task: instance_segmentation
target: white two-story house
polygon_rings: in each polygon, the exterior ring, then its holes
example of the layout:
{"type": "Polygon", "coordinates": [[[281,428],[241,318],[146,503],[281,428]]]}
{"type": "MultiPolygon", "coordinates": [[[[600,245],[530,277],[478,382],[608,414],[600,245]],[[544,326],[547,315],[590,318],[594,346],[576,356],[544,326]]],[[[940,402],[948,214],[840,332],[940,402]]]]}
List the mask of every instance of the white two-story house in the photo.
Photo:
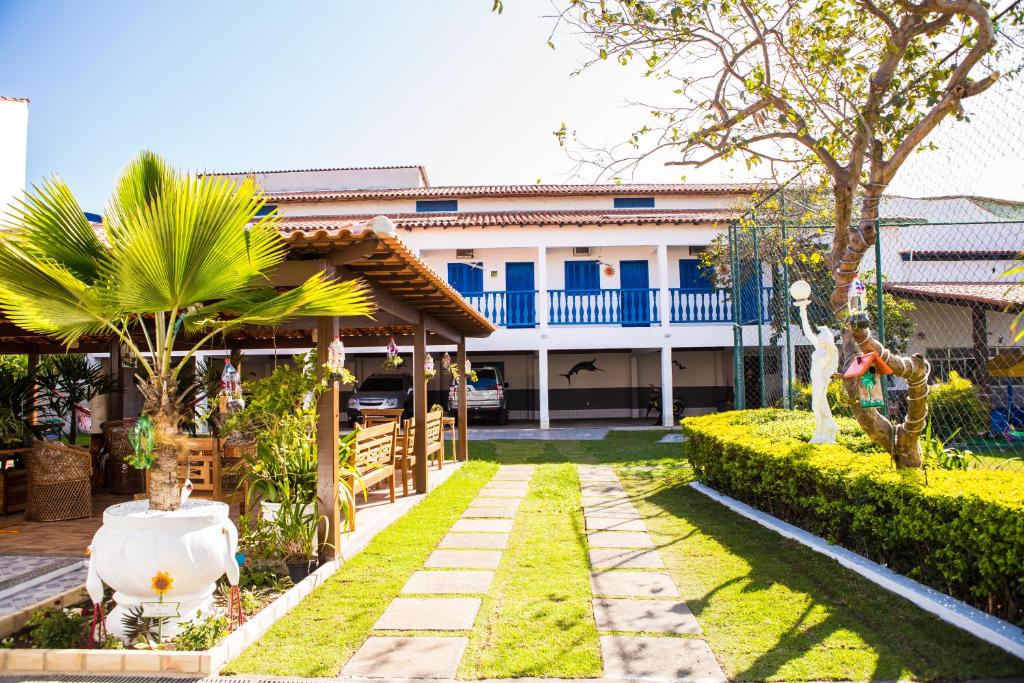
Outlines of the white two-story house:
{"type": "MultiPolygon", "coordinates": [[[[711,285],[699,261],[700,252],[723,229],[755,186],[731,184],[680,184],[433,186],[422,166],[231,173],[233,177],[252,176],[267,190],[269,202],[282,218],[285,231],[333,230],[381,214],[393,219],[401,239],[501,329],[487,339],[471,340],[468,350],[474,366],[498,365],[504,373],[512,419],[537,420],[544,428],[553,420],[581,418],[629,418],[645,415],[652,387],[659,387],[664,405],[681,398],[689,414],[716,410],[731,400],[733,338],[731,309],[726,292],[711,285]]],[[[378,371],[384,349],[350,349],[357,377],[378,371]]],[[[439,401],[448,384],[442,372],[432,386],[439,401]]],[[[671,423],[670,411],[665,411],[664,424],[671,423]]]]}

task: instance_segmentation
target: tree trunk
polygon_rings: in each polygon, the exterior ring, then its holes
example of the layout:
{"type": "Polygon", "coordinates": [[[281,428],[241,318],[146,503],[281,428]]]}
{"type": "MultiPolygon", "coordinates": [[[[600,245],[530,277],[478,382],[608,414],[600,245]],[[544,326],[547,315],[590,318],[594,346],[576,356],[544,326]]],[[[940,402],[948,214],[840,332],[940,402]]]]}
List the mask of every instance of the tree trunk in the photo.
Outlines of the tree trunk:
{"type": "Polygon", "coordinates": [[[169,378],[153,377],[140,384],[140,389],[145,397],[144,410],[153,424],[155,445],[153,450],[154,462],[149,473],[149,502],[151,510],[172,511],[179,508],[181,492],[178,482],[178,466],[179,452],[185,448],[184,438],[178,430],[182,419],[181,409],[176,396],[175,385],[169,378]]]}
{"type": "MultiPolygon", "coordinates": [[[[863,256],[877,241],[877,221],[882,190],[868,192],[863,201],[860,220],[854,225],[842,220],[837,211],[836,231],[846,230],[845,248],[837,261],[833,253],[831,266],[834,274],[835,283],[830,302],[835,316],[843,327],[841,368],[847,366],[854,355],[875,352],[892,368],[894,376],[904,378],[908,384],[908,405],[906,417],[901,423],[895,424],[885,415],[874,408],[866,409],[859,405],[858,382],[854,379],[845,380],[844,385],[852,403],[855,417],[871,439],[892,456],[897,467],[920,467],[922,460],[919,439],[927,419],[927,398],[930,367],[923,355],[902,356],[892,353],[872,337],[869,330],[849,327],[846,323],[848,316],[847,303],[850,286],[859,271],[863,256]]],[[[879,184],[871,184],[872,188],[883,187],[879,184]]]]}

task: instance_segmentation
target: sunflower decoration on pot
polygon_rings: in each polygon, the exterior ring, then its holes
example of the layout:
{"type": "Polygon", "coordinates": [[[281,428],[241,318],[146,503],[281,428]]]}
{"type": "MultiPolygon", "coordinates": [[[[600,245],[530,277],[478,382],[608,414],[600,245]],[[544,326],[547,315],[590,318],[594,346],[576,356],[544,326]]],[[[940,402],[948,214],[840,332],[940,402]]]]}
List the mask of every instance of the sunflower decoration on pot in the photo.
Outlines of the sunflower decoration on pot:
{"type": "Polygon", "coordinates": [[[399,354],[399,349],[393,337],[389,337],[389,342],[386,348],[386,357],[381,367],[384,369],[389,369],[394,370],[399,368],[405,363],[399,354]]]}

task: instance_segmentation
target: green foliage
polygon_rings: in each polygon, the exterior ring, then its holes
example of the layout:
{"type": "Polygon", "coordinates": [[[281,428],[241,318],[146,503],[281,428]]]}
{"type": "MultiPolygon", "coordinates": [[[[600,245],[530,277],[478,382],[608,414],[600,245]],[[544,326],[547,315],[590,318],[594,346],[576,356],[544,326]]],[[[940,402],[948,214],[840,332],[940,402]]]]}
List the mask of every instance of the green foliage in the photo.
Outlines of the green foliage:
{"type": "Polygon", "coordinates": [[[227,616],[209,616],[203,620],[197,612],[197,618],[187,623],[174,639],[175,649],[189,651],[202,651],[210,649],[220,641],[228,632],[230,625],[227,616]]]}
{"type": "MultiPolygon", "coordinates": [[[[829,384],[826,395],[833,414],[838,417],[852,417],[853,413],[848,395],[845,390],[842,379],[834,378],[829,384]]],[[[794,389],[793,393],[794,409],[799,410],[810,411],[812,395],[811,385],[795,379],[792,384],[794,389]]],[[[785,407],[781,405],[777,407],[785,407]]]]}
{"type": "MultiPolygon", "coordinates": [[[[944,441],[933,434],[932,423],[930,420],[921,439],[921,448],[924,468],[934,468],[948,470],[967,470],[972,460],[977,460],[972,451],[947,447],[944,441]]],[[[955,437],[957,432],[953,432],[951,438],[955,437]]]]}
{"type": "Polygon", "coordinates": [[[32,612],[27,625],[30,639],[34,647],[44,649],[64,649],[80,647],[86,635],[87,621],[80,610],[53,608],[46,608],[32,612]]]}
{"type": "Polygon", "coordinates": [[[894,469],[890,457],[873,446],[852,420],[840,419],[839,444],[810,446],[805,439],[813,430],[813,417],[798,411],[761,410],[730,412],[683,420],[683,428],[688,437],[687,454],[700,480],[711,486],[916,579],[1010,621],[1024,623],[1024,589],[1019,570],[1024,564],[1024,473],[987,470],[935,470],[927,472],[894,469]]]}
{"type": "Polygon", "coordinates": [[[24,354],[17,355],[9,354],[0,354],[0,372],[6,373],[15,378],[25,377],[28,371],[28,357],[24,354]]]}
{"type": "Polygon", "coordinates": [[[963,438],[975,436],[988,430],[989,418],[989,408],[981,398],[980,392],[974,383],[955,372],[950,370],[947,381],[934,383],[929,387],[928,408],[933,434],[946,441],[952,440],[957,433],[963,438]]]}
{"type": "Polygon", "coordinates": [[[70,443],[75,443],[78,432],[76,409],[79,404],[91,400],[96,396],[106,394],[117,390],[119,385],[117,381],[106,373],[99,364],[91,362],[85,354],[58,354],[45,356],[40,365],[37,381],[50,413],[62,423],[68,423],[70,427],[68,438],[70,443]]]}

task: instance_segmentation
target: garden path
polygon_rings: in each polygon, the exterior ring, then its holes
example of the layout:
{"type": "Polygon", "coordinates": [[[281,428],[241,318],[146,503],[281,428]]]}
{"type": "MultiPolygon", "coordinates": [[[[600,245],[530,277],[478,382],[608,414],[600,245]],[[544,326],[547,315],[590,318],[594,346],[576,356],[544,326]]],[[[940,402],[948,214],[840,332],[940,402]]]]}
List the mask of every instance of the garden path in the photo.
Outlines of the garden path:
{"type": "Polygon", "coordinates": [[[669,681],[680,680],[725,681],[726,677],[706,642],[698,638],[702,629],[684,601],[679,600],[679,592],[671,576],[661,569],[665,567],[642,518],[629,499],[614,470],[608,466],[578,465],[583,509],[592,570],[593,610],[599,635],[605,675],[610,678],[637,678],[669,681]]]}
{"type": "Polygon", "coordinates": [[[439,546],[427,559],[422,570],[416,571],[374,625],[373,633],[343,668],[341,676],[388,678],[454,678],[469,639],[463,635],[443,635],[447,632],[465,632],[472,629],[481,605],[481,596],[488,591],[512,530],[517,510],[528,489],[535,467],[531,465],[502,465],[442,540],[439,546]]]}

